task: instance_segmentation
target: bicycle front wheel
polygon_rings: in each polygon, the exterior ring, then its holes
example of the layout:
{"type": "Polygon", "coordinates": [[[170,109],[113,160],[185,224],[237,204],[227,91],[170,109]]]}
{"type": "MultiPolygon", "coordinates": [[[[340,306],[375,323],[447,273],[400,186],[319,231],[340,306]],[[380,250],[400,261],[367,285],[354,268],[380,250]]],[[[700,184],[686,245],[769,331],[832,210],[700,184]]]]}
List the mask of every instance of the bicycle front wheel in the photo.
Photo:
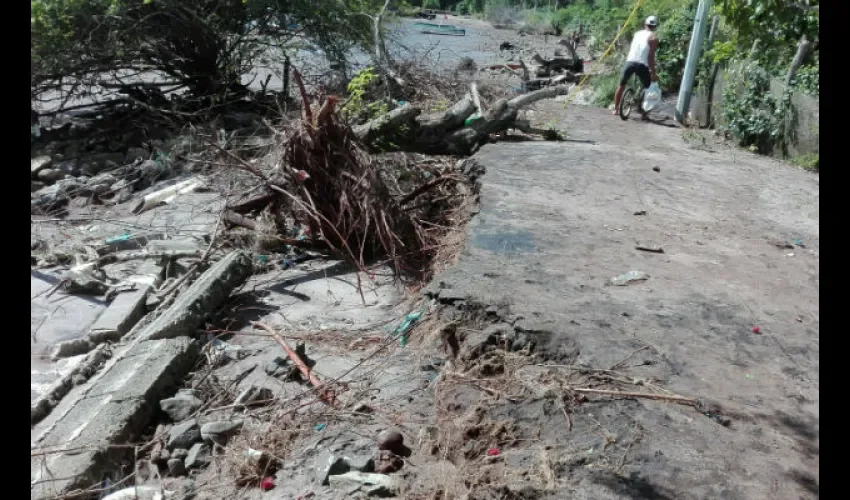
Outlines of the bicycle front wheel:
{"type": "Polygon", "coordinates": [[[635,90],[631,88],[627,88],[624,92],[621,99],[618,112],[619,115],[622,120],[627,120],[631,112],[635,96],[635,90]]]}

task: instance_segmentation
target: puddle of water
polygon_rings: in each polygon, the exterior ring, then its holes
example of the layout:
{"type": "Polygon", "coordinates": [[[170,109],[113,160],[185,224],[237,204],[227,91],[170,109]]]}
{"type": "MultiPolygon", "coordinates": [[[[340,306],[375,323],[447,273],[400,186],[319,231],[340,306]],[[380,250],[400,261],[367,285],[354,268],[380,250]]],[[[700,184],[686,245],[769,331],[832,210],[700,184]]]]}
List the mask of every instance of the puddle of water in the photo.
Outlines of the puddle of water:
{"type": "Polygon", "coordinates": [[[522,254],[536,251],[532,234],[528,232],[520,231],[506,231],[504,232],[492,232],[475,234],[472,240],[473,246],[485,250],[501,255],[512,257],[522,254]]]}

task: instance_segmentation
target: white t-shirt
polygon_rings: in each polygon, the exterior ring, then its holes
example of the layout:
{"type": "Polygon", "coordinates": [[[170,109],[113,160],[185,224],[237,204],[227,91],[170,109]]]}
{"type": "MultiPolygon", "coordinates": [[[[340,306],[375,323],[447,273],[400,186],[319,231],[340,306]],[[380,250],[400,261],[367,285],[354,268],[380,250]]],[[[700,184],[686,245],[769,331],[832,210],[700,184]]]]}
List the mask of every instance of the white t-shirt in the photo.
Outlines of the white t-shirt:
{"type": "Polygon", "coordinates": [[[649,54],[650,48],[649,43],[649,39],[653,32],[645,29],[637,32],[634,36],[627,58],[627,62],[635,62],[640,63],[648,67],[649,65],[649,54]]]}

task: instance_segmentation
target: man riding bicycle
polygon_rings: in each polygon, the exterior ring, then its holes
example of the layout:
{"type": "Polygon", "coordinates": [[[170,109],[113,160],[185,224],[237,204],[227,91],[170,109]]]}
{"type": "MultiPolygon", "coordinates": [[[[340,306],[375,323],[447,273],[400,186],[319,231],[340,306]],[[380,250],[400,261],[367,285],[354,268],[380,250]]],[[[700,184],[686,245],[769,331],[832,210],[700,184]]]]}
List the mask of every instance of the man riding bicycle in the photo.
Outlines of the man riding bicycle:
{"type": "MultiPolygon", "coordinates": [[[[652,82],[656,82],[658,79],[655,67],[655,57],[658,41],[655,32],[658,25],[657,17],[653,15],[645,20],[644,29],[639,31],[634,35],[620,81],[615,93],[614,114],[617,115],[621,100],[629,78],[634,74],[639,78],[644,90],[648,89],[652,82]]],[[[642,111],[643,119],[646,119],[646,112],[642,111]]]]}

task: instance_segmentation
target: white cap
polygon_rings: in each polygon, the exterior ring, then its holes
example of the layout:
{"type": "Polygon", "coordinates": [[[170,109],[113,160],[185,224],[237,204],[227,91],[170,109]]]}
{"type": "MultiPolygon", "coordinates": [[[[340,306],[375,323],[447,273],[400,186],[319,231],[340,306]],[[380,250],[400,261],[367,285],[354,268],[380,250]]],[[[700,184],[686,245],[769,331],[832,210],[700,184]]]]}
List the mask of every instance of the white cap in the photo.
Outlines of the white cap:
{"type": "Polygon", "coordinates": [[[647,16],[645,23],[645,25],[653,27],[658,25],[658,20],[656,16],[652,15],[648,17],[647,16]]]}

